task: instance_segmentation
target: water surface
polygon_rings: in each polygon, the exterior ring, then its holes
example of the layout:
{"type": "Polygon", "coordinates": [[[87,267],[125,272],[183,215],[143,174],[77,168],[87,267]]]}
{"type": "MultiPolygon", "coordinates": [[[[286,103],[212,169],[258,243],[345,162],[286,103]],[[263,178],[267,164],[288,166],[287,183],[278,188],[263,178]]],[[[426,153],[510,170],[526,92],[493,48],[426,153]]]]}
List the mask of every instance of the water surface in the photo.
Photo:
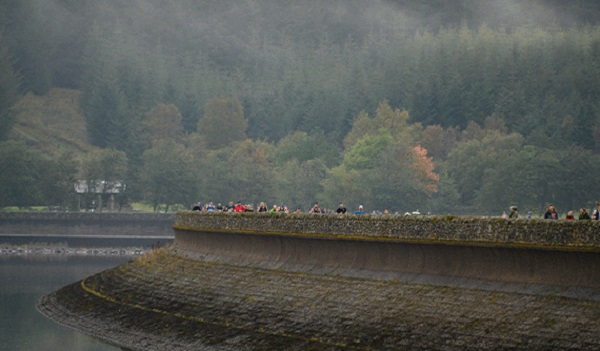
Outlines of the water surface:
{"type": "Polygon", "coordinates": [[[134,258],[130,256],[116,256],[102,257],[92,256],[30,255],[0,255],[0,350],[21,351],[53,351],[57,350],[88,351],[120,351],[121,349],[104,343],[72,329],[60,325],[48,319],[39,313],[36,308],[36,303],[39,298],[66,285],[80,280],[85,277],[126,262],[134,258]]]}

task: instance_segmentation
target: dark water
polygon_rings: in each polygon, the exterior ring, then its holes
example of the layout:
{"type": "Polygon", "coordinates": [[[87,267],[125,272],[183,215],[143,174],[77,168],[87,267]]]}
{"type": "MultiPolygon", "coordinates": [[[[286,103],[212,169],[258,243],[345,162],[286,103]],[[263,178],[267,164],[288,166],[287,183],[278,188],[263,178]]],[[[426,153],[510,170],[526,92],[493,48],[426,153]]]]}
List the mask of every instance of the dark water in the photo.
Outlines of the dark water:
{"type": "MultiPolygon", "coordinates": [[[[120,351],[120,348],[108,345],[72,329],[60,325],[48,319],[39,313],[36,308],[36,303],[39,298],[64,286],[78,281],[87,276],[124,263],[136,257],[131,255],[102,256],[86,255],[80,256],[58,255],[0,254],[0,351],[53,351],[58,350],[81,351],[120,351]]],[[[8,238],[0,238],[0,245],[5,245],[8,238]]],[[[122,247],[121,241],[113,242],[116,248],[122,247]]],[[[140,246],[148,250],[147,242],[140,246]]]]}

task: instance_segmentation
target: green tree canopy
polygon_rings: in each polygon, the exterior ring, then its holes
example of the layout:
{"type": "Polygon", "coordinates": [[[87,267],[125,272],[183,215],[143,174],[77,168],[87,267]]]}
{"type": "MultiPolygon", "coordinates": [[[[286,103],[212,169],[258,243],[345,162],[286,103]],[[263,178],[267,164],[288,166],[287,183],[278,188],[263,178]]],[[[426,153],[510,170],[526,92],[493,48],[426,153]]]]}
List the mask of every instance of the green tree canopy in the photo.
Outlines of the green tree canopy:
{"type": "MultiPolygon", "coordinates": [[[[275,169],[275,175],[272,183],[276,191],[276,197],[277,203],[284,201],[291,210],[299,209],[306,211],[318,200],[323,190],[322,182],[326,179],[327,175],[328,169],[324,161],[320,158],[317,158],[301,162],[297,160],[293,159],[280,166],[275,169]]],[[[326,202],[331,206],[333,203],[326,202]]]]}
{"type": "Polygon", "coordinates": [[[152,205],[155,213],[160,206],[165,206],[165,213],[172,205],[179,205],[188,206],[193,203],[197,196],[197,184],[192,154],[181,145],[171,140],[157,142],[152,148],[145,151],[143,155],[143,164],[141,168],[140,183],[144,201],[152,205]]]}
{"type": "Polygon", "coordinates": [[[112,181],[116,180],[123,181],[127,174],[128,160],[125,152],[113,149],[104,149],[90,152],[84,161],[82,171],[83,171],[82,178],[89,180],[103,180],[112,181]]]}
{"type": "Polygon", "coordinates": [[[30,206],[49,205],[53,201],[48,196],[52,190],[56,190],[56,188],[44,187],[48,183],[53,181],[49,178],[56,175],[54,161],[43,156],[41,152],[29,149],[25,144],[11,141],[0,143],[0,207],[13,206],[20,206],[18,207],[30,206]]]}
{"type": "Polygon", "coordinates": [[[45,175],[40,185],[44,194],[44,203],[50,206],[58,206],[61,210],[70,209],[78,210],[76,207],[76,195],[73,186],[77,178],[77,168],[78,164],[75,157],[72,153],[65,153],[57,157],[46,163],[45,175]]]}
{"type": "Polygon", "coordinates": [[[247,139],[236,146],[228,160],[229,177],[230,185],[234,190],[237,197],[236,201],[247,201],[250,203],[256,203],[260,201],[271,201],[273,194],[272,185],[274,181],[274,176],[273,169],[269,159],[272,152],[272,146],[266,142],[254,141],[247,139]]]}
{"type": "Polygon", "coordinates": [[[291,134],[283,138],[278,142],[273,155],[273,160],[275,164],[283,164],[292,160],[303,162],[315,159],[320,159],[330,166],[338,162],[339,156],[339,148],[321,131],[316,131],[310,134],[299,131],[291,134]]]}
{"type": "Polygon", "coordinates": [[[516,156],[523,146],[524,139],[520,134],[514,133],[506,135],[500,133],[494,132],[486,135],[479,139],[468,139],[460,142],[454,150],[448,155],[448,174],[455,180],[458,190],[461,195],[461,203],[468,206],[474,205],[477,194],[483,183],[486,170],[492,169],[505,166],[507,161],[516,156]]]}
{"type": "Polygon", "coordinates": [[[366,134],[355,143],[345,155],[341,165],[333,168],[324,183],[324,199],[335,202],[334,196],[344,196],[344,199],[336,199],[355,207],[361,204],[374,210],[392,210],[411,211],[425,206],[429,195],[436,192],[439,177],[434,171],[432,160],[427,155],[427,151],[418,145],[410,145],[403,139],[394,140],[389,130],[381,129],[378,135],[366,134]]]}

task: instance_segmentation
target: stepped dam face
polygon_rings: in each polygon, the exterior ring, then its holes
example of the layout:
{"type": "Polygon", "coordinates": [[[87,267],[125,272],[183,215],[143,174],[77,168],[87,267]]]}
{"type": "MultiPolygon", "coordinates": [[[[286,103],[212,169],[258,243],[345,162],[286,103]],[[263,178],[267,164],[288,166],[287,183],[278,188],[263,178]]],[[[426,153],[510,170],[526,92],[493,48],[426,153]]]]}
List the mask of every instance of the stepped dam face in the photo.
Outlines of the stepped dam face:
{"type": "Polygon", "coordinates": [[[175,241],[171,246],[154,251],[131,262],[84,279],[45,296],[39,301],[38,309],[49,318],[129,350],[493,350],[504,349],[535,350],[561,349],[598,350],[600,344],[600,223],[589,221],[506,220],[496,218],[262,214],[256,213],[204,213],[184,211],[177,214],[174,225],[175,241]]]}

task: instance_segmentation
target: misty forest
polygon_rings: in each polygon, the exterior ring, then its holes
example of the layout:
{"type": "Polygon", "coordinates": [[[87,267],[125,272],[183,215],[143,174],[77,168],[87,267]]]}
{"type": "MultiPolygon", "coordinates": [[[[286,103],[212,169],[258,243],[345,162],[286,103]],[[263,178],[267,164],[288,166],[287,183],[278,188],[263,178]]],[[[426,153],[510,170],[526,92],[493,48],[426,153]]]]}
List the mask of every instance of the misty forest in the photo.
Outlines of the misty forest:
{"type": "Polygon", "coordinates": [[[420,213],[497,215],[515,204],[521,213],[542,214],[551,202],[563,217],[567,210],[589,209],[600,196],[600,3],[595,0],[322,0],[180,0],[171,2],[156,0],[11,0],[0,2],[0,208],[30,208],[36,206],[73,211],[102,194],[75,194],[74,183],[85,179],[88,185],[105,181],[127,185],[116,194],[120,211],[140,202],[157,211],[188,209],[199,201],[281,204],[307,211],[314,202],[333,210],[342,201],[352,211],[361,203],[368,212],[387,209],[402,213],[419,209],[420,213]]]}

